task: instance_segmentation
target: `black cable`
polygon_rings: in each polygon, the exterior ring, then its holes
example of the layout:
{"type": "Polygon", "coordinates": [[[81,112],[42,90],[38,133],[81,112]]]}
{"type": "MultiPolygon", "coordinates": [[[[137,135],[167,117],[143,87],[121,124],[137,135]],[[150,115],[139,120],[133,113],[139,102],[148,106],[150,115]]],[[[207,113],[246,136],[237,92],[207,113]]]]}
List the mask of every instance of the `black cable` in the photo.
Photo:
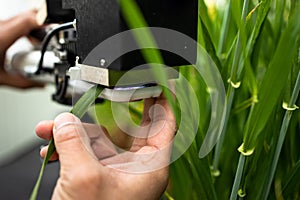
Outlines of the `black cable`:
{"type": "Polygon", "coordinates": [[[36,72],[35,73],[36,75],[40,74],[43,70],[46,71],[43,67],[44,56],[47,50],[49,44],[52,38],[60,31],[65,30],[70,28],[74,28],[74,26],[73,22],[70,22],[62,24],[57,27],[53,28],[46,36],[43,41],[42,46],[41,52],[41,56],[40,60],[38,64],[38,68],[36,72]]]}

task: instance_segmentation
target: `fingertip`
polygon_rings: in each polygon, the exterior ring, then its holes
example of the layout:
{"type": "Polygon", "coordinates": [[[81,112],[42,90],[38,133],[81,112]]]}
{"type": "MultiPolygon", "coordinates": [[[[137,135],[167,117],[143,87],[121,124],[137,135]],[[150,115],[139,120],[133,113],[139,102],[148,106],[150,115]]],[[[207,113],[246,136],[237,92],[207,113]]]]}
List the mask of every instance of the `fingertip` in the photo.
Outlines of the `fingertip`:
{"type": "Polygon", "coordinates": [[[41,148],[40,152],[40,156],[43,158],[44,158],[47,152],[48,148],[48,146],[45,146],[41,148]]]}
{"type": "Polygon", "coordinates": [[[53,121],[48,121],[44,120],[46,121],[42,121],[37,124],[35,128],[35,131],[38,136],[44,139],[49,140],[52,138],[53,121]]]}
{"type": "MultiPolygon", "coordinates": [[[[47,153],[48,149],[48,145],[43,147],[42,147],[40,151],[40,155],[42,159],[43,158],[44,159],[47,153]]],[[[50,159],[48,160],[53,161],[58,160],[58,156],[57,152],[54,152],[50,159]]]]}
{"type": "Polygon", "coordinates": [[[80,123],[80,119],[79,119],[74,115],[71,113],[66,112],[61,114],[60,114],[55,118],[54,123],[54,129],[57,130],[59,129],[63,126],[69,123],[73,123],[78,122],[80,123]]]}
{"type": "Polygon", "coordinates": [[[55,118],[54,122],[57,122],[64,119],[68,119],[69,121],[74,120],[76,120],[73,118],[76,118],[75,115],[69,112],[64,112],[60,114],[55,118]]]}
{"type": "Polygon", "coordinates": [[[46,120],[44,120],[39,122],[38,123],[35,128],[36,132],[42,131],[40,130],[43,129],[45,127],[49,126],[50,123],[54,121],[46,120]]]}

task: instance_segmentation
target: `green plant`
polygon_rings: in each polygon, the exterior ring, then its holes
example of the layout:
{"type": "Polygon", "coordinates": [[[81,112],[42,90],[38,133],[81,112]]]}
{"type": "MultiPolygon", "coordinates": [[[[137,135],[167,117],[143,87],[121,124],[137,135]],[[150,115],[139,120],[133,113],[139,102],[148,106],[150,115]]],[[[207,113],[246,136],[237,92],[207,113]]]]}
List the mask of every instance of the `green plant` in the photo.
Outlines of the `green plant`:
{"type": "MultiPolygon", "coordinates": [[[[194,135],[189,133],[197,132],[192,143],[183,155],[170,166],[170,184],[164,196],[165,199],[234,199],[238,197],[244,199],[296,199],[300,198],[300,185],[297,181],[300,175],[300,150],[296,148],[299,144],[300,114],[296,107],[299,92],[300,48],[300,2],[289,0],[263,0],[259,1],[251,0],[238,1],[230,0],[225,1],[226,8],[218,7],[214,4],[208,7],[204,0],[198,0],[199,9],[198,38],[199,44],[204,50],[212,59],[207,59],[205,54],[199,52],[196,67],[186,66],[179,67],[181,77],[176,82],[177,97],[182,99],[172,106],[178,120],[180,141],[189,140],[194,135]],[[202,147],[210,122],[213,103],[210,97],[215,89],[208,86],[205,80],[198,72],[205,66],[211,66],[212,60],[221,74],[226,90],[226,112],[217,114],[225,117],[219,122],[220,126],[225,123],[216,147],[205,158],[199,158],[199,151],[202,147]],[[196,101],[191,95],[196,94],[196,101]],[[288,102],[283,106],[283,102],[288,102]]],[[[126,20],[131,28],[148,27],[134,0],[121,1],[121,7],[126,20]]],[[[155,42],[148,30],[144,29],[143,35],[136,35],[136,39],[141,46],[148,45],[155,47],[155,42]]],[[[150,63],[163,63],[158,50],[143,51],[144,59],[150,63]]],[[[156,66],[152,66],[160,84],[167,85],[166,79],[156,66]]],[[[182,147],[179,143],[175,145],[175,151],[182,147]]]]}
{"type": "MultiPolygon", "coordinates": [[[[300,59],[300,8],[299,1],[279,0],[263,0],[259,1],[251,0],[238,1],[230,0],[225,1],[226,8],[216,6],[216,4],[207,6],[204,0],[199,0],[199,34],[198,43],[205,49],[217,66],[222,76],[226,90],[226,110],[223,129],[216,147],[207,157],[199,159],[198,154],[205,137],[210,121],[211,110],[206,108],[211,106],[209,89],[200,75],[191,67],[181,67],[180,74],[188,80],[197,96],[201,116],[197,133],[195,140],[183,156],[171,165],[171,172],[170,185],[165,195],[165,199],[236,199],[237,197],[247,199],[282,199],[300,199],[300,184],[295,181],[299,179],[300,172],[299,167],[300,158],[298,144],[300,125],[300,114],[296,105],[299,93],[300,59]]],[[[176,84],[177,96],[184,95],[189,95],[187,85],[179,79],[176,84]]],[[[194,130],[192,126],[193,116],[186,113],[180,113],[182,118],[188,118],[192,125],[181,130],[182,137],[188,137],[187,133],[194,130]]],[[[143,16],[139,15],[130,19],[130,25],[138,24],[138,28],[147,24],[140,20],[143,16]]],[[[180,109],[190,107],[191,113],[195,108],[193,102],[187,100],[180,109]]],[[[203,61],[197,62],[198,68],[209,65],[210,60],[203,61]]],[[[137,7],[130,12],[136,12],[137,7]]],[[[157,57],[154,51],[153,57],[157,57]]]]}
{"type": "MultiPolygon", "coordinates": [[[[167,196],[176,199],[234,199],[238,198],[249,199],[300,199],[300,185],[294,180],[299,180],[299,146],[300,114],[296,106],[299,93],[300,47],[299,39],[300,33],[300,10],[299,1],[279,0],[275,1],[267,0],[256,1],[252,0],[236,1],[230,0],[226,1],[226,8],[212,6],[208,7],[203,0],[199,0],[199,42],[207,51],[215,62],[222,74],[227,90],[227,109],[223,131],[216,147],[205,159],[198,159],[197,152],[201,147],[208,121],[204,118],[200,119],[200,125],[195,141],[188,150],[181,158],[171,165],[171,181],[167,196]],[[285,106],[282,106],[283,102],[287,102],[285,106]]],[[[204,112],[203,116],[209,116],[209,110],[205,109],[210,104],[203,96],[204,92],[196,92],[202,95],[199,99],[200,111],[204,112]]],[[[194,81],[194,77],[189,79],[195,90],[202,90],[194,81]]],[[[183,76],[190,77],[191,70],[182,74],[183,76]]]]}
{"type": "MultiPolygon", "coordinates": [[[[300,82],[300,0],[225,0],[225,7],[219,7],[215,4],[209,5],[203,0],[198,0],[199,9],[198,38],[199,45],[210,55],[211,59],[203,59],[200,54],[195,68],[190,66],[180,67],[180,78],[176,81],[177,97],[183,96],[190,97],[194,94],[196,99],[184,98],[180,105],[173,101],[169,93],[168,98],[178,119],[185,119],[177,125],[184,125],[178,134],[181,140],[189,139],[190,133],[196,133],[192,143],[183,155],[170,166],[170,183],[163,198],[170,199],[300,199],[300,149],[298,148],[300,139],[300,113],[296,105],[300,104],[299,96],[300,82]],[[197,70],[205,65],[210,66],[213,60],[222,76],[226,91],[226,112],[216,114],[224,116],[223,121],[224,125],[217,144],[213,150],[204,158],[199,158],[199,153],[209,127],[213,103],[210,97],[213,93],[197,70]]],[[[133,28],[145,27],[147,25],[133,0],[120,1],[122,10],[129,25],[133,28]]],[[[149,62],[162,63],[158,50],[143,51],[145,59],[149,62]]],[[[160,84],[167,85],[165,76],[159,68],[152,66],[160,84]]],[[[155,46],[150,34],[146,31],[142,40],[137,36],[137,41],[155,46]]],[[[98,107],[98,111],[105,110],[109,113],[110,103],[98,107]]],[[[140,113],[134,111],[136,116],[140,113]]],[[[180,149],[180,143],[176,148],[180,149]]]]}

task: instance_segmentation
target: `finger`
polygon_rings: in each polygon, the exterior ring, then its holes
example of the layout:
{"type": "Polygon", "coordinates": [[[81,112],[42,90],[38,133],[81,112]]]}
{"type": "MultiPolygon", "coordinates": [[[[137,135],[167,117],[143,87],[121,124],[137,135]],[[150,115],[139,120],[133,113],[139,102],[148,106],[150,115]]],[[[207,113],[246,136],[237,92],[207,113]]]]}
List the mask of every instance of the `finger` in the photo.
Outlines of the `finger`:
{"type": "Polygon", "coordinates": [[[72,170],[74,166],[79,165],[79,166],[83,163],[87,164],[86,165],[97,162],[99,164],[98,160],[94,154],[92,149],[90,145],[90,141],[88,136],[84,129],[82,124],[80,120],[72,114],[68,113],[63,113],[58,116],[54,121],[54,125],[53,134],[57,153],[59,154],[61,165],[66,170],[72,170]]]}
{"type": "Polygon", "coordinates": [[[138,133],[133,134],[136,136],[138,136],[133,141],[130,151],[134,152],[139,150],[141,148],[147,144],[147,139],[149,131],[150,126],[149,125],[151,122],[150,110],[151,108],[155,103],[156,99],[154,98],[144,99],[144,107],[141,124],[141,130],[137,129],[138,133]]]}
{"type": "Polygon", "coordinates": [[[143,116],[143,120],[142,124],[148,124],[148,131],[143,134],[148,134],[141,138],[136,138],[133,143],[131,151],[136,151],[145,146],[154,146],[158,148],[162,148],[167,145],[171,142],[175,134],[176,130],[176,121],[171,108],[166,99],[162,94],[160,97],[145,102],[145,108],[143,116]]]}
{"type": "Polygon", "coordinates": [[[158,150],[157,148],[148,146],[143,146],[139,151],[135,152],[131,152],[127,151],[112,157],[102,160],[101,163],[106,166],[112,168],[125,172],[130,173],[147,173],[161,169],[167,167],[169,164],[169,157],[170,153],[169,149],[166,148],[162,150],[158,150]]]}
{"type": "Polygon", "coordinates": [[[36,11],[32,10],[31,10],[20,14],[8,20],[1,22],[1,27],[6,27],[1,29],[0,30],[0,35],[1,45],[2,51],[4,51],[10,46],[19,38],[28,34],[33,29],[39,27],[36,21],[36,11]]]}
{"type": "Polygon", "coordinates": [[[86,131],[89,137],[92,138],[105,137],[110,139],[111,138],[107,130],[104,126],[100,126],[96,124],[84,123],[83,122],[83,127],[86,131]]]}
{"type": "Polygon", "coordinates": [[[152,119],[153,121],[166,120],[170,122],[175,122],[175,118],[172,110],[170,105],[164,95],[162,95],[156,99],[155,104],[156,105],[158,105],[157,109],[154,109],[152,115],[152,119]],[[161,112],[162,111],[164,112],[161,112]]]}
{"type": "Polygon", "coordinates": [[[167,99],[162,96],[158,97],[160,98],[157,98],[155,106],[153,106],[152,115],[152,120],[151,127],[148,139],[147,140],[147,145],[150,146],[154,146],[158,148],[159,149],[161,149],[169,145],[172,141],[175,135],[177,129],[176,128],[176,120],[172,110],[169,104],[168,103],[167,99]]]}
{"type": "MultiPolygon", "coordinates": [[[[53,121],[43,121],[39,122],[35,129],[37,135],[41,138],[47,140],[51,140],[52,136],[53,137],[52,133],[53,127],[53,121]]],[[[46,156],[48,149],[48,145],[44,147],[40,150],[40,155],[43,159],[46,156]]],[[[50,159],[50,161],[54,161],[58,159],[58,154],[55,152],[54,152],[50,159]]]]}
{"type": "Polygon", "coordinates": [[[151,108],[155,103],[156,99],[154,98],[147,98],[149,99],[145,99],[144,102],[144,108],[143,112],[141,125],[144,126],[148,125],[151,121],[151,117],[149,112],[151,108]]]}
{"type": "Polygon", "coordinates": [[[54,122],[52,121],[42,121],[38,123],[35,129],[36,134],[41,138],[47,140],[52,140],[50,139],[54,136],[52,136],[52,132],[54,124],[54,122]]]}
{"type": "MultiPolygon", "coordinates": [[[[40,150],[40,156],[43,158],[45,158],[46,155],[48,150],[48,145],[44,147],[40,150]]],[[[50,159],[48,160],[53,161],[58,160],[58,156],[57,152],[54,152],[50,159]]]]}
{"type": "Polygon", "coordinates": [[[117,153],[116,147],[115,146],[111,141],[111,139],[107,131],[104,127],[98,125],[92,124],[83,124],[84,129],[90,139],[90,144],[94,153],[99,160],[116,155],[117,153]]]}
{"type": "Polygon", "coordinates": [[[0,85],[6,85],[14,87],[19,88],[25,89],[35,87],[43,87],[44,85],[40,83],[33,81],[30,80],[26,78],[21,75],[17,74],[9,74],[3,71],[1,72],[0,73],[0,85]]]}

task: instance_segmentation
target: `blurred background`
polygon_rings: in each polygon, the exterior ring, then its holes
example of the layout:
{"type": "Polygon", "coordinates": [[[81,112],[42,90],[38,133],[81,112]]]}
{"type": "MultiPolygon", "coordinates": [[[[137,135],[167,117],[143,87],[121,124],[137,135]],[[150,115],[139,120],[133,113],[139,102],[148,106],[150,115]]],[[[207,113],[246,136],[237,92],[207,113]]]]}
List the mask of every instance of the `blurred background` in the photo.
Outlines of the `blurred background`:
{"type": "MultiPolygon", "coordinates": [[[[37,123],[42,120],[53,119],[57,114],[70,110],[70,108],[56,103],[51,100],[51,95],[54,91],[54,87],[50,86],[40,89],[19,90],[4,86],[0,86],[0,176],[0,199],[28,199],[37,178],[42,161],[39,156],[39,150],[40,146],[48,142],[38,139],[34,130],[37,123]]],[[[0,20],[6,19],[26,10],[34,7],[40,1],[34,0],[12,0],[8,1],[0,0],[1,4],[0,9],[0,20]]],[[[43,182],[39,196],[39,199],[50,199],[51,193],[58,176],[59,163],[53,163],[47,167],[46,173],[43,182]]],[[[7,52],[8,61],[15,52],[23,50],[28,50],[32,47],[27,38],[21,38],[7,52]]]]}

